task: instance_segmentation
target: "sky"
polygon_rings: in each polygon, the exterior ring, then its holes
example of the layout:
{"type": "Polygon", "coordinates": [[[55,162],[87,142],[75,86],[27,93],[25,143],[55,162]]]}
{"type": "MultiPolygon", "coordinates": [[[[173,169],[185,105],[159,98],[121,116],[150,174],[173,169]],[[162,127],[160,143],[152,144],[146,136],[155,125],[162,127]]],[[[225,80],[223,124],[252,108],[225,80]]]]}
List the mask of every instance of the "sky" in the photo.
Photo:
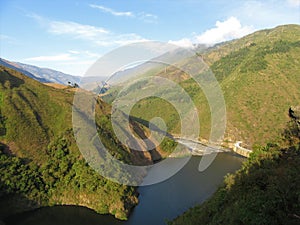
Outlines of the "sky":
{"type": "Polygon", "coordinates": [[[11,61],[15,61],[58,70],[73,75],[84,75],[85,71],[99,58],[114,49],[127,44],[144,41],[158,41],[170,43],[189,48],[194,42],[209,45],[242,37],[260,29],[271,28],[285,24],[300,24],[300,0],[266,0],[262,1],[256,0],[213,0],[209,1],[195,0],[92,0],[54,0],[50,1],[24,0],[0,0],[0,57],[11,61]]]}

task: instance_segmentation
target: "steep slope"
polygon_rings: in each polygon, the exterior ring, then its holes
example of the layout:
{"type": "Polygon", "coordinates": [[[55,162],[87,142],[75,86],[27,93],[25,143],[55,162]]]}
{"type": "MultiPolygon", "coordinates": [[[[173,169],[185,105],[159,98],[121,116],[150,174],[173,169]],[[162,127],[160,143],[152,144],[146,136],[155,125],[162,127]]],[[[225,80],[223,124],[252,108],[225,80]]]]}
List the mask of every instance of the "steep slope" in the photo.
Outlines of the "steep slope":
{"type": "Polygon", "coordinates": [[[257,43],[265,45],[269,45],[281,39],[291,42],[297,41],[299,38],[299,25],[293,24],[285,25],[276,27],[272,29],[266,29],[257,31],[242,38],[227,42],[216,45],[210,48],[202,54],[206,63],[210,65],[233,52],[235,52],[243,48],[248,47],[255,46],[257,43]]]}
{"type": "Polygon", "coordinates": [[[16,62],[11,62],[7,60],[3,59],[0,58],[0,65],[2,65],[11,68],[20,72],[24,74],[29,77],[44,83],[57,83],[61,84],[68,85],[68,82],[75,83],[79,83],[80,79],[80,77],[79,76],[75,76],[63,73],[59,71],[54,70],[47,68],[42,68],[35,66],[27,64],[16,62]]]}
{"type": "Polygon", "coordinates": [[[265,147],[257,148],[242,168],[234,174],[226,175],[224,183],[212,197],[200,206],[196,206],[174,220],[170,225],[190,225],[204,224],[209,225],[220,224],[233,225],[237,224],[254,225],[266,225],[270,224],[279,225],[283,224],[290,225],[295,225],[300,223],[300,200],[299,196],[300,192],[300,179],[299,175],[300,169],[300,124],[293,120],[285,131],[289,147],[279,147],[275,144],[269,144],[265,147]]]}
{"type": "Polygon", "coordinates": [[[38,77],[43,78],[49,81],[50,82],[62,84],[66,85],[69,83],[67,82],[75,83],[79,83],[80,79],[80,77],[78,76],[71,75],[55,70],[47,68],[42,68],[35,66],[27,64],[17,62],[15,63],[23,69],[33,74],[38,77]]]}
{"type": "MultiPolygon", "coordinates": [[[[91,208],[100,213],[110,213],[121,219],[126,219],[130,210],[137,202],[137,194],[135,188],[115,183],[104,178],[87,165],[76,145],[72,129],[72,104],[74,92],[52,88],[44,85],[14,70],[1,66],[0,71],[0,168],[0,218],[17,212],[48,205],[61,204],[81,205],[91,208]]],[[[97,126],[104,132],[99,134],[111,153],[123,161],[132,163],[133,159],[130,155],[130,150],[118,142],[110,127],[105,125],[101,118],[107,118],[110,110],[106,104],[100,102],[97,106],[97,126]]],[[[143,155],[139,155],[140,160],[152,162],[143,155]]]]}
{"type": "MultiPolygon", "coordinates": [[[[292,25],[288,26],[281,26],[271,30],[266,30],[255,33],[231,44],[234,45],[244,45],[239,50],[234,51],[215,62],[211,66],[212,70],[221,83],[227,107],[227,140],[242,140],[250,145],[259,144],[263,144],[275,138],[279,130],[282,129],[288,118],[279,115],[287,115],[283,112],[291,105],[299,103],[300,91],[300,57],[299,53],[300,47],[300,26],[292,25]]],[[[228,47],[224,45],[224,50],[228,47]]]]}
{"type": "MultiPolygon", "coordinates": [[[[299,53],[300,47],[300,25],[286,25],[271,29],[259,31],[240,39],[225,43],[198,53],[209,65],[219,82],[224,95],[227,113],[227,128],[225,136],[224,144],[229,145],[239,140],[250,146],[258,144],[263,144],[270,140],[276,139],[278,132],[284,125],[288,121],[288,117],[281,116],[289,106],[299,102],[300,92],[300,57],[299,53]]],[[[193,79],[187,79],[188,75],[175,68],[169,68],[156,74],[171,79],[174,73],[175,79],[186,91],[190,95],[198,109],[201,124],[200,139],[208,139],[210,132],[210,124],[211,114],[207,100],[199,85],[195,83],[193,79]]],[[[156,115],[156,112],[165,108],[168,115],[166,119],[166,124],[169,125],[169,131],[174,134],[180,134],[180,128],[179,119],[174,110],[169,109],[163,101],[158,99],[150,99],[146,100],[141,100],[131,111],[133,116],[147,120],[156,115]]],[[[188,60],[184,66],[190,66],[188,60]]]]}
{"type": "Polygon", "coordinates": [[[33,74],[29,72],[28,71],[23,69],[15,63],[9,61],[4,59],[0,58],[0,65],[16,70],[22,73],[31,78],[41,82],[49,82],[49,80],[43,78],[37,77],[33,74]]]}

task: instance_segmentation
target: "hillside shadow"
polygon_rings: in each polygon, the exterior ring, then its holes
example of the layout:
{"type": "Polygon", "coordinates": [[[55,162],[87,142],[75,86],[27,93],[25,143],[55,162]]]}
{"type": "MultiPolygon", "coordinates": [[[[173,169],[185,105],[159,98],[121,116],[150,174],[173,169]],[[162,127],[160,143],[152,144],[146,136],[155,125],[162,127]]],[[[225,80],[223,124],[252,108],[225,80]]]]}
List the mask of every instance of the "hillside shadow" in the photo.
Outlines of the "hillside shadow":
{"type": "Polygon", "coordinates": [[[137,117],[131,116],[130,117],[131,120],[139,123],[150,129],[151,126],[151,131],[154,131],[160,134],[162,134],[169,138],[173,139],[174,137],[170,134],[167,132],[160,129],[159,127],[152,123],[143,119],[137,117]]]}
{"type": "MultiPolygon", "coordinates": [[[[6,135],[6,131],[7,131],[5,127],[0,127],[0,136],[5,136],[6,135]]],[[[1,114],[0,116],[1,117],[1,114]]],[[[1,118],[0,119],[1,121],[1,118]]]]}
{"type": "MultiPolygon", "coordinates": [[[[134,130],[138,136],[143,142],[145,144],[145,148],[139,144],[137,140],[134,138],[132,138],[132,135],[120,125],[117,123],[115,124],[122,130],[123,134],[124,135],[125,135],[129,143],[130,149],[132,153],[140,158],[144,158],[144,150],[148,150],[148,153],[149,151],[151,157],[151,161],[154,163],[161,160],[163,158],[162,157],[156,149],[156,147],[154,143],[148,139],[147,135],[146,135],[142,129],[138,129],[136,125],[135,127],[133,124],[132,130],[133,128],[134,130]]],[[[139,162],[135,162],[134,164],[140,164],[139,162]]],[[[151,162],[147,162],[147,164],[152,164],[151,162]]],[[[142,162],[142,164],[143,166],[145,162],[142,162]]]]}
{"type": "Polygon", "coordinates": [[[5,67],[1,67],[2,71],[0,71],[0,81],[3,86],[7,88],[14,88],[18,87],[26,82],[23,81],[25,80],[20,79],[13,74],[17,72],[13,71],[8,71],[5,67]]]}
{"type": "MultiPolygon", "coordinates": [[[[142,139],[146,146],[146,150],[147,148],[151,156],[153,163],[160,162],[158,161],[162,160],[162,156],[157,149],[157,147],[155,143],[149,139],[149,138],[144,131],[140,126],[137,125],[132,127],[133,131],[142,139]]],[[[134,124],[134,122],[130,122],[133,124],[134,124]]]]}
{"type": "Polygon", "coordinates": [[[7,155],[13,155],[8,145],[4,144],[5,143],[0,142],[0,152],[2,152],[7,155]]]}

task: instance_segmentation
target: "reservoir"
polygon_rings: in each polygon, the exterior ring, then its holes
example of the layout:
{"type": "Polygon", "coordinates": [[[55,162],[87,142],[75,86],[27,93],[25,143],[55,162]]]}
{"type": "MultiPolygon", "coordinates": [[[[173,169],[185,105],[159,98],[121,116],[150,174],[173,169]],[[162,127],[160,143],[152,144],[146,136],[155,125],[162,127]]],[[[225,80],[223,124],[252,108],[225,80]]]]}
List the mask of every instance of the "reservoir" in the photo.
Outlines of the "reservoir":
{"type": "Polygon", "coordinates": [[[9,217],[4,221],[8,225],[142,225],[164,225],[166,220],[171,220],[178,216],[191,207],[201,203],[211,196],[222,183],[225,175],[234,172],[240,168],[245,159],[231,152],[220,152],[210,166],[204,172],[198,172],[198,166],[202,156],[192,156],[190,160],[180,171],[170,178],[160,183],[148,186],[143,186],[138,188],[139,196],[139,203],[132,211],[128,221],[120,221],[109,215],[100,215],[91,210],[83,207],[69,206],[61,206],[47,207],[9,217]]]}

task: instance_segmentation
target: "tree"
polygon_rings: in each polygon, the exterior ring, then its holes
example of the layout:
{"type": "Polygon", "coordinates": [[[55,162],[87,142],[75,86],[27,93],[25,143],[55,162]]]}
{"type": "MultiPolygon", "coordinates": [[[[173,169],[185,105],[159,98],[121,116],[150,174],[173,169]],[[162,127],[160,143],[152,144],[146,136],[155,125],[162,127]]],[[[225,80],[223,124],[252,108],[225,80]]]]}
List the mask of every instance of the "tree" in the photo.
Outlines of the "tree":
{"type": "Polygon", "coordinates": [[[79,88],[80,86],[76,83],[75,82],[73,83],[69,81],[68,82],[68,86],[72,88],[79,88]]]}

